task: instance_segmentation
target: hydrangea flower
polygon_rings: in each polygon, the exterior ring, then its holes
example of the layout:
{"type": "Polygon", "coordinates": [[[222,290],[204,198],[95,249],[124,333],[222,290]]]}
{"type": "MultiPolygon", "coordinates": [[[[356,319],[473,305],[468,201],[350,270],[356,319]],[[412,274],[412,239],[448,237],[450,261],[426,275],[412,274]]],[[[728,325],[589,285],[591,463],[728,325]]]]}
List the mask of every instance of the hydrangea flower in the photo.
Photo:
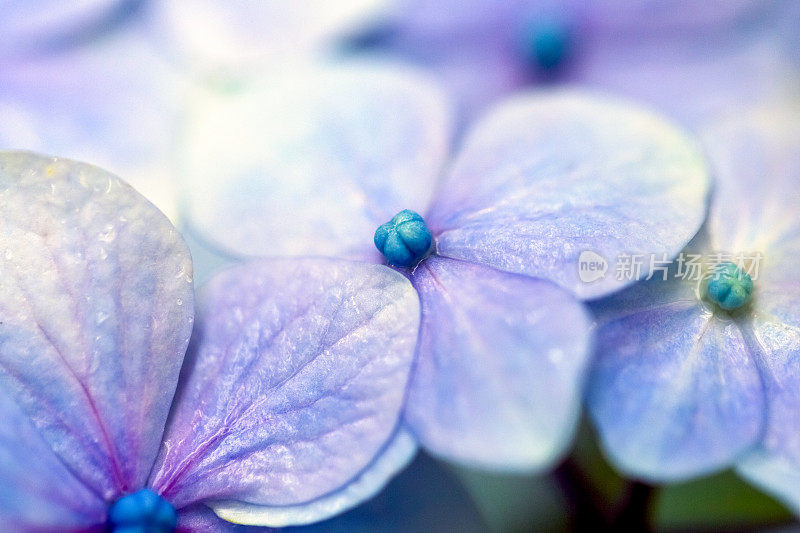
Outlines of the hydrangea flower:
{"type": "Polygon", "coordinates": [[[372,495],[417,449],[399,422],[419,326],[419,301],[409,281],[386,267],[333,259],[266,260],[226,272],[211,283],[200,301],[195,341],[183,361],[193,327],[194,307],[191,259],[187,247],[167,218],[125,183],[94,166],[22,152],[4,152],[0,154],[0,410],[0,523],[14,531],[126,531],[225,530],[226,523],[214,518],[206,504],[227,518],[277,526],[310,522],[330,516],[372,495]]]}
{"type": "Polygon", "coordinates": [[[784,92],[790,85],[786,72],[793,70],[781,48],[776,30],[788,4],[780,0],[716,0],[687,3],[681,0],[620,0],[597,2],[573,0],[399,0],[380,35],[366,48],[395,55],[432,69],[461,103],[464,112],[472,118],[500,97],[531,83],[577,82],[646,101],[673,115],[692,124],[706,114],[721,110],[731,104],[784,92]]]}
{"type": "MultiPolygon", "coordinates": [[[[598,345],[596,362],[589,389],[588,404],[609,457],[627,474],[653,481],[670,481],[701,475],[733,465],[749,452],[800,466],[800,315],[796,259],[800,246],[800,232],[796,212],[800,196],[800,141],[797,106],[796,102],[742,112],[705,129],[704,140],[716,174],[716,189],[705,231],[690,245],[684,262],[674,262],[665,282],[662,274],[596,304],[598,345]],[[686,275],[692,255],[696,264],[704,264],[702,276],[686,275]]],[[[760,460],[749,458],[741,469],[749,476],[780,485],[779,477],[754,467],[760,460]]]]}
{"type": "Polygon", "coordinates": [[[568,91],[526,95],[507,101],[477,125],[456,158],[449,163],[451,126],[444,98],[425,78],[387,67],[363,67],[307,74],[305,80],[287,75],[284,87],[274,82],[205,108],[205,116],[196,116],[183,159],[185,163],[187,218],[194,234],[235,256],[321,255],[392,264],[410,279],[422,301],[422,323],[413,375],[405,408],[405,421],[425,448],[438,456],[488,468],[527,471],[547,467],[562,454],[569,441],[577,417],[590,344],[587,318],[576,298],[597,298],[628,284],[611,276],[587,284],[579,278],[578,259],[586,250],[612,257],[619,252],[654,249],[673,256],[693,236],[704,216],[707,186],[705,167],[694,146],[680,132],[649,113],[614,99],[568,91]]]}

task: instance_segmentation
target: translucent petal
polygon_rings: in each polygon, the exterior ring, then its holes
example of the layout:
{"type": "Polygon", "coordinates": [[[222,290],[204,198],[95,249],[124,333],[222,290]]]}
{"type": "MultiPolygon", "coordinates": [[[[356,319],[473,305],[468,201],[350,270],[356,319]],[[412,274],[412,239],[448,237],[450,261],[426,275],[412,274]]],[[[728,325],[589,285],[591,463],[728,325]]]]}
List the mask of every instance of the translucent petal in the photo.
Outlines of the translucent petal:
{"type": "Polygon", "coordinates": [[[638,43],[638,33],[634,33],[638,45],[632,46],[630,41],[610,42],[599,42],[584,48],[579,67],[569,76],[571,80],[615,94],[644,102],[688,126],[695,127],[735,107],[750,105],[796,91],[798,81],[796,71],[780,49],[777,39],[761,39],[745,43],[740,30],[722,30],[720,34],[710,35],[706,32],[697,32],[702,42],[687,42],[692,36],[676,31],[672,40],[656,39],[648,46],[638,43]]]}
{"type": "Polygon", "coordinates": [[[674,269],[666,282],[659,278],[638,284],[616,296],[598,302],[594,307],[598,319],[596,359],[590,381],[588,405],[599,431],[604,448],[614,463],[629,475],[656,482],[677,480],[704,474],[728,466],[760,438],[764,415],[764,393],[755,358],[747,346],[737,323],[714,316],[696,296],[693,282],[676,279],[674,269]]]}
{"type": "Polygon", "coordinates": [[[68,2],[60,0],[30,0],[23,2],[5,0],[0,3],[0,11],[3,15],[0,19],[0,57],[21,56],[53,51],[101,28],[115,17],[122,16],[125,10],[129,10],[133,2],[122,0],[75,0],[68,2]]]}
{"type": "Polygon", "coordinates": [[[233,2],[222,0],[162,0],[153,3],[151,14],[157,37],[161,38],[166,49],[182,63],[202,74],[251,75],[253,71],[271,66],[283,60],[318,54],[348,32],[356,30],[370,22],[383,11],[388,0],[338,0],[334,2],[322,0],[240,0],[233,2]]]}
{"type": "Polygon", "coordinates": [[[762,448],[747,455],[737,466],[737,472],[753,484],[774,495],[792,510],[795,514],[800,515],[800,465],[786,457],[766,452],[762,448]]]}
{"type": "Polygon", "coordinates": [[[297,506],[327,496],[361,474],[395,435],[417,336],[420,306],[414,289],[404,277],[383,266],[324,259],[284,259],[250,263],[223,272],[207,285],[192,363],[186,368],[160,456],[151,478],[151,486],[179,508],[199,501],[222,501],[268,506],[297,506]]]}
{"type": "Polygon", "coordinates": [[[58,458],[48,444],[44,441],[28,418],[0,388],[0,523],[14,531],[49,530],[54,531],[58,528],[83,528],[104,523],[107,505],[103,499],[80,482],[58,458]]]}
{"type": "Polygon", "coordinates": [[[267,507],[235,502],[216,502],[211,506],[220,516],[232,522],[244,524],[258,524],[279,527],[312,523],[332,517],[373,497],[400,470],[410,462],[417,450],[416,442],[406,430],[400,429],[370,465],[340,490],[302,505],[293,506],[267,507]]]}
{"type": "Polygon", "coordinates": [[[55,55],[4,65],[0,72],[0,149],[28,150],[92,162],[119,175],[173,219],[177,213],[171,150],[180,111],[179,104],[183,89],[182,84],[168,66],[135,30],[115,34],[99,42],[55,55]]]}
{"type": "Polygon", "coordinates": [[[433,453],[444,458],[495,469],[524,471],[548,467],[563,453],[571,438],[580,409],[582,390],[590,347],[588,319],[582,305],[567,293],[547,282],[498,271],[484,266],[432,256],[414,270],[413,282],[422,300],[423,320],[417,361],[412,379],[405,417],[422,444],[433,453]]]}
{"type": "MultiPolygon", "coordinates": [[[[474,128],[426,219],[437,240],[437,249],[440,255],[483,263],[507,271],[549,279],[582,298],[596,298],[622,288],[631,281],[610,275],[586,284],[579,279],[578,260],[583,251],[593,251],[612,264],[621,253],[675,256],[697,231],[704,217],[709,183],[704,163],[692,142],[660,118],[627,103],[576,91],[560,91],[517,96],[500,105],[474,128]]],[[[650,266],[645,264],[642,273],[646,274],[650,266]]]]}
{"type": "Polygon", "coordinates": [[[171,223],[138,193],[113,175],[89,165],[22,152],[0,152],[0,279],[5,280],[0,286],[0,386],[10,393],[69,470],[96,493],[110,500],[125,490],[142,487],[155,459],[193,323],[192,265],[188,249],[171,223]]]}
{"type": "Polygon", "coordinates": [[[800,254],[800,221],[796,215],[800,199],[800,108],[797,101],[788,101],[750,110],[708,128],[704,137],[718,177],[718,185],[709,221],[715,249],[732,255],[745,254],[745,258],[761,257],[752,273],[755,291],[744,330],[752,350],[758,355],[769,403],[768,423],[763,444],[768,451],[786,456],[800,465],[800,304],[800,271],[797,267],[797,259],[800,254]]]}
{"type": "Polygon", "coordinates": [[[300,531],[307,533],[372,533],[378,526],[384,531],[483,531],[487,528],[485,520],[481,516],[471,495],[453,472],[451,467],[424,454],[418,454],[412,463],[388,484],[386,488],[368,502],[337,517],[305,527],[300,531]]]}
{"type": "Polygon", "coordinates": [[[199,235],[231,253],[253,256],[282,255],[330,255],[350,258],[378,256],[372,241],[375,229],[402,209],[423,211],[429,203],[437,178],[448,154],[449,120],[443,96],[421,76],[387,66],[363,65],[287,73],[279,80],[198,106],[184,154],[185,197],[188,217],[199,235]]]}

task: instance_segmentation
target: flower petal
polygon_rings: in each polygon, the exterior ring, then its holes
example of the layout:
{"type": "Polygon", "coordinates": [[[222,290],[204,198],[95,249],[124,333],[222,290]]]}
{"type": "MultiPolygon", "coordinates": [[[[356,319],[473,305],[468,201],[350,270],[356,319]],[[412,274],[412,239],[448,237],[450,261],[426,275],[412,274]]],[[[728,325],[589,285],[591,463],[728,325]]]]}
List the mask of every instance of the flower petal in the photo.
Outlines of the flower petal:
{"type": "Polygon", "coordinates": [[[413,281],[422,298],[423,319],[418,357],[411,383],[405,417],[424,446],[436,455],[483,467],[523,471],[547,467],[561,455],[570,441],[580,409],[582,389],[590,346],[588,319],[582,305],[565,292],[547,282],[498,271],[484,266],[432,256],[414,270],[413,281]]]}
{"type": "Polygon", "coordinates": [[[0,286],[0,386],[10,393],[69,470],[96,493],[110,499],[131,488],[143,486],[156,456],[193,322],[192,265],[187,247],[165,216],[120,179],[94,166],[22,152],[0,152],[0,279],[5,280],[0,286]]]}
{"type": "Polygon", "coordinates": [[[178,104],[183,88],[181,82],[155,50],[151,50],[136,31],[128,31],[110,36],[98,43],[81,47],[55,55],[4,65],[0,73],[0,147],[4,149],[24,149],[92,162],[121,176],[174,220],[177,211],[175,198],[171,148],[181,109],[178,104]]]}
{"type": "Polygon", "coordinates": [[[84,485],[72,474],[38,433],[30,420],[0,388],[0,524],[15,531],[32,531],[76,529],[105,523],[107,503],[84,485]]]}
{"type": "Polygon", "coordinates": [[[655,277],[594,305],[598,322],[596,359],[590,381],[588,405],[599,431],[604,448],[614,463],[629,475],[652,481],[672,481],[703,474],[730,465],[736,457],[759,439],[764,417],[763,387],[755,361],[735,321],[716,318],[698,299],[692,282],[675,278],[676,273],[672,270],[667,281],[655,277]]]}
{"type": "Polygon", "coordinates": [[[752,350],[758,354],[769,406],[768,421],[763,444],[767,451],[783,455],[800,465],[800,308],[800,271],[797,267],[800,254],[800,220],[796,215],[800,199],[800,106],[796,100],[779,102],[738,114],[709,127],[703,135],[718,178],[718,184],[709,219],[715,249],[735,255],[742,253],[751,258],[761,253],[758,269],[752,272],[755,290],[745,331],[752,350]]]}
{"type": "Polygon", "coordinates": [[[273,66],[280,61],[318,54],[347,32],[356,30],[374,19],[384,9],[387,0],[277,0],[240,0],[233,2],[222,0],[161,0],[152,4],[151,15],[157,37],[164,40],[164,47],[182,63],[200,74],[246,76],[258,69],[273,66]]]}
{"type": "Polygon", "coordinates": [[[522,95],[507,101],[488,115],[473,131],[447,180],[441,188],[426,220],[437,239],[437,251],[444,256],[484,263],[499,269],[549,279],[582,298],[597,298],[619,289],[631,282],[608,276],[589,284],[579,280],[578,259],[582,251],[592,250],[610,262],[621,253],[676,255],[696,233],[704,218],[709,183],[703,160],[691,142],[663,120],[627,103],[574,91],[522,95]]]}
{"type": "Polygon", "coordinates": [[[225,271],[209,283],[203,300],[193,363],[186,368],[161,453],[152,478],[152,486],[179,508],[199,501],[231,502],[267,506],[299,506],[330,495],[361,474],[396,433],[417,336],[420,306],[415,291],[403,276],[383,266],[324,259],[286,259],[255,262],[225,271]]]}
{"type": "Polygon", "coordinates": [[[17,57],[25,55],[41,54],[69,44],[73,41],[97,31],[110,22],[131,10],[131,2],[123,0],[77,0],[66,2],[59,0],[30,0],[25,2],[4,2],[0,22],[0,57],[17,57]]]}
{"type": "Polygon", "coordinates": [[[393,476],[410,462],[417,450],[416,442],[406,430],[400,429],[370,465],[340,490],[302,505],[273,507],[261,506],[237,502],[216,502],[211,505],[219,517],[241,524],[261,524],[275,527],[308,524],[327,519],[347,510],[377,494],[393,476]]]}
{"type": "Polygon", "coordinates": [[[790,508],[795,514],[800,515],[800,465],[790,459],[758,449],[744,458],[737,466],[737,472],[753,484],[774,495],[790,508]]]}
{"type": "Polygon", "coordinates": [[[448,152],[449,120],[443,96],[421,76],[390,67],[361,65],[284,74],[281,80],[215,101],[214,105],[197,105],[203,111],[194,121],[184,158],[185,194],[190,222],[201,236],[233,254],[256,256],[279,255],[328,255],[352,258],[378,255],[372,242],[375,229],[402,209],[425,210],[448,152]]]}

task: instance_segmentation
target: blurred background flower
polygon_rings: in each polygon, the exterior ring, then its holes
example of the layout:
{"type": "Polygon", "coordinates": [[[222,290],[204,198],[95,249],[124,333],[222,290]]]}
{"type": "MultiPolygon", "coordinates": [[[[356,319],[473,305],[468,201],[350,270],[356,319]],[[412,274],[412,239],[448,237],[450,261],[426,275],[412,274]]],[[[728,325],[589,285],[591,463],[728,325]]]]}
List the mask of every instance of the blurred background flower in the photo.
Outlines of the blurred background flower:
{"type": "Polygon", "coordinates": [[[365,53],[381,53],[430,68],[443,80],[467,117],[474,117],[499,97],[531,84],[578,83],[644,100],[691,124],[728,105],[745,103],[789,91],[793,79],[781,46],[782,24],[792,3],[785,0],[629,0],[594,2],[572,0],[397,0],[383,24],[357,42],[365,53]]]}

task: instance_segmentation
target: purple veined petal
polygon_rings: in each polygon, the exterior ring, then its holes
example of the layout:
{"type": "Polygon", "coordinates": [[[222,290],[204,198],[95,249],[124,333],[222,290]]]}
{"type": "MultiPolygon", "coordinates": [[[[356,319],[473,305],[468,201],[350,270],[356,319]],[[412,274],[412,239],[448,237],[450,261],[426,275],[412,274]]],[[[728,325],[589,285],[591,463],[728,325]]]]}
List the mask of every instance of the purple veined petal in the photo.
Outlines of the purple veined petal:
{"type": "Polygon", "coordinates": [[[192,262],[187,247],[167,218],[123,181],[94,166],[23,152],[0,152],[0,280],[0,313],[3,318],[0,327],[0,387],[7,390],[69,470],[90,489],[108,500],[127,490],[142,487],[155,460],[193,322],[192,262]]]}
{"type": "Polygon", "coordinates": [[[215,502],[210,505],[219,516],[232,522],[243,524],[264,524],[275,527],[309,524],[330,518],[376,495],[392,477],[412,460],[417,450],[416,440],[404,429],[400,428],[397,433],[388,443],[385,448],[374,460],[371,465],[340,490],[302,505],[268,507],[236,502],[215,502]]]}
{"type": "Polygon", "coordinates": [[[707,128],[704,137],[718,183],[710,213],[709,223],[715,249],[734,255],[744,254],[745,262],[755,261],[757,268],[751,270],[755,288],[747,323],[743,326],[752,350],[759,355],[769,408],[763,446],[768,453],[783,455],[800,465],[800,302],[800,273],[797,268],[797,259],[800,255],[800,222],[796,215],[800,199],[800,107],[796,99],[749,110],[707,128]]]}
{"type": "Polygon", "coordinates": [[[174,220],[177,213],[175,198],[171,148],[181,109],[178,104],[185,87],[180,79],[142,36],[136,27],[93,43],[57,54],[6,64],[0,71],[0,148],[33,151],[88,161],[108,169],[123,178],[174,220]]]}
{"type": "Polygon", "coordinates": [[[800,465],[786,457],[769,453],[762,449],[758,449],[744,457],[738,464],[736,468],[737,472],[748,481],[775,496],[792,510],[796,514],[800,514],[800,465]]]}
{"type": "Polygon", "coordinates": [[[480,467],[513,471],[530,471],[549,467],[563,454],[571,439],[579,413],[590,348],[589,321],[583,306],[567,293],[549,282],[498,271],[485,266],[433,256],[421,263],[413,273],[413,282],[421,296],[423,315],[417,360],[410,386],[405,418],[424,447],[436,455],[480,467]]]}
{"type": "Polygon", "coordinates": [[[13,531],[69,531],[104,524],[106,515],[106,502],[77,479],[58,458],[27,417],[12,400],[0,388],[0,522],[4,527],[13,531]]]}
{"type": "Polygon", "coordinates": [[[162,0],[151,5],[151,16],[157,35],[164,40],[163,46],[182,64],[201,74],[221,74],[249,76],[253,71],[284,61],[320,54],[337,39],[370,23],[384,11],[388,0],[341,0],[334,2],[322,0],[241,0],[234,2],[223,0],[162,0]]]}
{"type": "MultiPolygon", "coordinates": [[[[581,298],[590,299],[606,295],[632,282],[607,275],[588,284],[579,279],[579,259],[583,252],[592,251],[611,264],[621,253],[674,257],[697,232],[705,215],[709,181],[704,162],[693,142],[663,119],[626,102],[573,90],[521,94],[498,106],[476,125],[439,192],[426,220],[437,239],[437,252],[444,256],[487,264],[499,269],[549,279],[581,298]]],[[[646,276],[650,265],[641,270],[646,276]]]]}
{"type": "Polygon", "coordinates": [[[199,102],[189,133],[183,159],[185,213],[191,226],[202,238],[231,253],[248,256],[325,255],[361,259],[377,256],[373,241],[375,229],[402,209],[425,210],[449,151],[450,119],[445,97],[427,79],[413,71],[386,64],[368,64],[300,69],[228,97],[216,98],[212,106],[199,102]]]}
{"type": "Polygon", "coordinates": [[[233,502],[263,506],[301,506],[337,491],[359,476],[392,439],[398,425],[418,332],[420,302],[412,286],[403,276],[383,266],[337,260],[301,258],[252,262],[223,272],[208,284],[200,308],[193,362],[185,371],[161,452],[151,478],[151,486],[179,508],[197,502],[233,502]]]}
{"type": "Polygon", "coordinates": [[[598,429],[604,449],[615,465],[629,475],[654,482],[673,481],[705,474],[730,465],[760,438],[764,420],[765,404],[763,387],[756,362],[736,322],[715,317],[696,296],[697,281],[680,279],[674,263],[665,282],[661,273],[593,306],[597,319],[597,348],[588,394],[588,407],[598,429]]]}
{"type": "Polygon", "coordinates": [[[18,57],[56,50],[60,44],[68,44],[71,39],[80,38],[81,34],[96,31],[112,18],[130,7],[131,2],[124,0],[78,0],[67,2],[60,0],[33,0],[22,2],[8,0],[0,2],[0,11],[3,15],[0,19],[0,57],[18,57]]]}

